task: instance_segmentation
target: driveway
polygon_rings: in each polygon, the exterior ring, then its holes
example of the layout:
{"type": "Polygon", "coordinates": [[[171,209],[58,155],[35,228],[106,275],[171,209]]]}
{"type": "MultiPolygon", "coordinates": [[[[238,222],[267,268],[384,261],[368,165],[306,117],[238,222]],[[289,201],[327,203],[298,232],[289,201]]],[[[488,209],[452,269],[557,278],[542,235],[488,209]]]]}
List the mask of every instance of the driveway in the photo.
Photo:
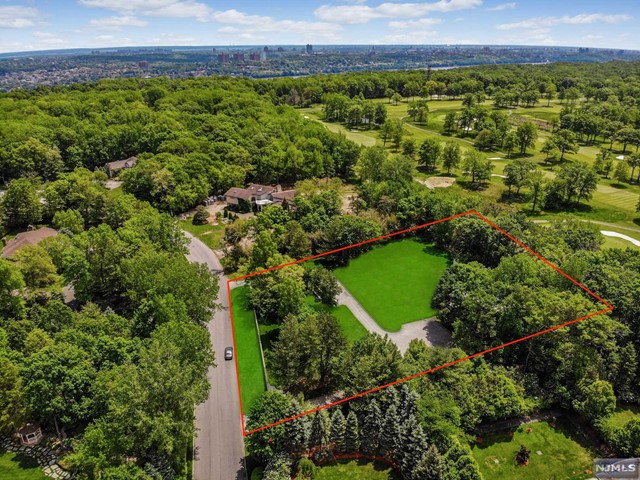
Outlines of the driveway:
{"type": "Polygon", "coordinates": [[[433,317],[405,324],[401,328],[399,332],[389,332],[381,328],[373,318],[368,313],[364,308],[339,281],[341,291],[337,300],[339,305],[344,305],[348,307],[354,315],[367,330],[372,333],[376,333],[382,336],[387,335],[396,344],[400,351],[404,354],[408,348],[409,344],[412,339],[422,339],[430,346],[439,346],[444,347],[449,346],[451,339],[451,332],[433,317]]]}
{"type": "Polygon", "coordinates": [[[193,262],[204,263],[213,271],[219,273],[220,292],[217,302],[223,307],[216,311],[208,327],[216,357],[216,367],[209,369],[208,376],[211,387],[208,400],[196,408],[196,426],[198,430],[197,437],[194,443],[194,454],[193,471],[195,480],[246,480],[247,476],[244,463],[244,445],[242,433],[235,362],[223,360],[224,347],[233,345],[226,286],[227,278],[221,274],[222,268],[218,259],[205,244],[185,231],[184,233],[190,241],[188,259],[193,262]]]}

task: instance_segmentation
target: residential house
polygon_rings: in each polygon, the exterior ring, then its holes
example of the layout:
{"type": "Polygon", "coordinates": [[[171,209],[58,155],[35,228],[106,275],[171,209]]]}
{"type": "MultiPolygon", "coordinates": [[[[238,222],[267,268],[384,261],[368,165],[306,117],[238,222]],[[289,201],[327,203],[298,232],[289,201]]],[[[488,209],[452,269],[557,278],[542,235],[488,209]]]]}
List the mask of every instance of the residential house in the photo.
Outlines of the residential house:
{"type": "Polygon", "coordinates": [[[111,162],[106,164],[107,172],[110,178],[112,178],[117,175],[120,171],[131,168],[136,165],[137,161],[137,157],[133,156],[127,159],[111,162]]]}
{"type": "Polygon", "coordinates": [[[224,194],[227,205],[232,205],[236,206],[241,204],[242,201],[246,202],[260,210],[266,205],[275,204],[280,204],[286,199],[289,203],[296,194],[296,190],[289,190],[283,191],[279,185],[275,186],[267,186],[256,184],[251,184],[246,188],[241,188],[233,187],[224,194]]]}

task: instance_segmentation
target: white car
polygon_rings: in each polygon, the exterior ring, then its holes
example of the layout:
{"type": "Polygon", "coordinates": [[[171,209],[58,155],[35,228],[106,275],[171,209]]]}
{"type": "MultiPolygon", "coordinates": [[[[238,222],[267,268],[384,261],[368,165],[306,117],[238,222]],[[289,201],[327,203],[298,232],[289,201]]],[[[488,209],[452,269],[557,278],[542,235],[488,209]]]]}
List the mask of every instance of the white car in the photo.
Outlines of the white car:
{"type": "Polygon", "coordinates": [[[226,347],[225,350],[224,356],[225,360],[232,360],[233,358],[233,348],[231,347],[226,347]]]}

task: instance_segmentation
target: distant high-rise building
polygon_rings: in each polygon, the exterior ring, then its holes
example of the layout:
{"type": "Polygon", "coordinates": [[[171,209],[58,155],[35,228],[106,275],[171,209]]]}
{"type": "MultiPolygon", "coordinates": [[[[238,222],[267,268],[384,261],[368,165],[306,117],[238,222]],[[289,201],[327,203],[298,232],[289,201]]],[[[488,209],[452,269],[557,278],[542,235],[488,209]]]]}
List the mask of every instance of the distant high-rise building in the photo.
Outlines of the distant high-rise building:
{"type": "Polygon", "coordinates": [[[263,49],[264,52],[268,52],[269,51],[269,47],[267,46],[266,45],[263,49]]]}
{"type": "Polygon", "coordinates": [[[229,62],[229,54],[227,53],[220,53],[222,54],[218,54],[217,59],[218,57],[218,61],[222,63],[229,62]]]}
{"type": "Polygon", "coordinates": [[[279,52],[284,52],[284,48],[282,47],[278,47],[277,50],[279,52]]]}
{"type": "Polygon", "coordinates": [[[237,62],[244,62],[245,58],[244,57],[244,53],[234,53],[233,56],[233,60],[237,62]]]}
{"type": "Polygon", "coordinates": [[[266,61],[267,59],[267,51],[265,50],[260,53],[260,61],[266,61]]]}
{"type": "Polygon", "coordinates": [[[252,52],[251,54],[250,52],[249,59],[252,61],[260,61],[261,59],[262,54],[257,52],[252,52]]]}
{"type": "Polygon", "coordinates": [[[306,47],[306,53],[308,54],[312,54],[313,52],[313,48],[311,44],[307,44],[306,47]]]}

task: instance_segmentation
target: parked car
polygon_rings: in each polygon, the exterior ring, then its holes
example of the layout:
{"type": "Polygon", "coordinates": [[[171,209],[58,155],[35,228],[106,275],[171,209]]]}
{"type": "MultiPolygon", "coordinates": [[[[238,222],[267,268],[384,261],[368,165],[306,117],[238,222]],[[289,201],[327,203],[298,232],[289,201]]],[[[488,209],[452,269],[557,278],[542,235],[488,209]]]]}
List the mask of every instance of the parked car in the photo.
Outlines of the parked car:
{"type": "Polygon", "coordinates": [[[225,350],[224,356],[225,360],[232,360],[233,358],[233,348],[231,347],[226,347],[225,350]]]}

